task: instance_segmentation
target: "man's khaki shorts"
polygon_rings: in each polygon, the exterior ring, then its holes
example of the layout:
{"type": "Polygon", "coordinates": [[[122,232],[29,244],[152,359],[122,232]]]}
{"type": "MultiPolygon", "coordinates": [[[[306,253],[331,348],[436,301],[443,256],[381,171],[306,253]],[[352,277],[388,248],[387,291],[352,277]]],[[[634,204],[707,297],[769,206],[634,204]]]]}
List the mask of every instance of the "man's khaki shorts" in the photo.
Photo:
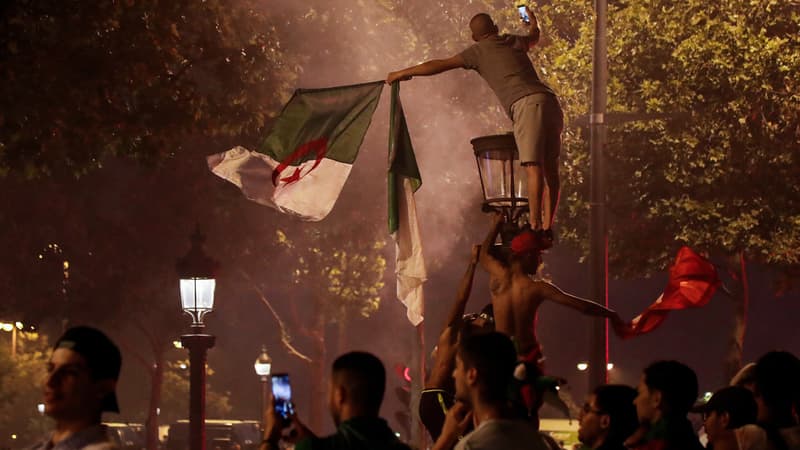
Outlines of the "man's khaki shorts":
{"type": "Polygon", "coordinates": [[[535,163],[542,164],[546,161],[555,161],[559,157],[561,145],[561,135],[563,128],[563,113],[557,98],[553,95],[544,93],[525,96],[514,102],[511,107],[514,134],[519,153],[520,163],[535,163]]]}

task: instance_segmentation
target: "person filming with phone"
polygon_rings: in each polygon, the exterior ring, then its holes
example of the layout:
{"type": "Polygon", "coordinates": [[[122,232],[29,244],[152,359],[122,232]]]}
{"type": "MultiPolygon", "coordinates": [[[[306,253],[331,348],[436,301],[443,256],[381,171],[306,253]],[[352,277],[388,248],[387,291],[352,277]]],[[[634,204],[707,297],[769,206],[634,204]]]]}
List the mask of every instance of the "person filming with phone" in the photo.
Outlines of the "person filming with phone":
{"type": "Polygon", "coordinates": [[[559,157],[563,124],[563,114],[557,97],[553,90],[541,81],[527,54],[539,41],[540,31],[536,17],[526,5],[520,5],[519,9],[521,21],[530,29],[526,35],[500,35],[497,27],[490,16],[484,13],[475,15],[470,21],[469,26],[475,43],[460,53],[446,59],[434,59],[387,75],[386,82],[390,84],[398,80],[409,80],[415,76],[428,76],[459,68],[475,70],[483,77],[500,101],[513,123],[513,132],[519,153],[520,161],[526,172],[531,227],[536,234],[540,249],[550,248],[553,242],[552,226],[560,192],[559,157]]]}
{"type": "Polygon", "coordinates": [[[273,392],[272,407],[265,412],[265,428],[260,450],[277,450],[285,428],[292,425],[296,434],[295,450],[381,450],[411,450],[398,439],[385,420],[378,416],[385,389],[386,379],[384,366],[380,360],[372,354],[364,352],[349,352],[337,358],[333,363],[330,381],[328,402],[331,414],[338,431],[334,435],[318,437],[299,421],[291,406],[287,407],[280,393],[288,390],[288,376],[281,382],[286,387],[276,390],[273,382],[273,392]]]}

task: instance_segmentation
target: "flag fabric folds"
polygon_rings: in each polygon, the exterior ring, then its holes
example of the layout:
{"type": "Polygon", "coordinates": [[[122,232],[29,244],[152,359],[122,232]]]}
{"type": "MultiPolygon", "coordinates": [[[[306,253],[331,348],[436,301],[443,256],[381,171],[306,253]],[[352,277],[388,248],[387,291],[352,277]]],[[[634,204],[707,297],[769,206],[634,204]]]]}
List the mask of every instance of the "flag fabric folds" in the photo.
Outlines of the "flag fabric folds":
{"type": "Polygon", "coordinates": [[[715,268],[710,262],[689,248],[684,246],[679,251],[673,264],[670,268],[668,284],[664,291],[654,303],[632,321],[629,328],[622,337],[627,338],[650,332],[659,326],[666,318],[670,311],[701,307],[707,304],[721,283],[715,268]]]}
{"type": "Polygon", "coordinates": [[[423,285],[427,277],[415,204],[414,193],[421,186],[422,182],[399,96],[399,81],[392,84],[390,112],[388,189],[388,214],[389,230],[396,244],[396,260],[397,298],[407,307],[407,318],[415,327],[423,321],[424,310],[423,285]]]}
{"type": "Polygon", "coordinates": [[[215,174],[239,187],[248,199],[310,221],[320,221],[331,211],[348,177],[382,92],[384,81],[320,89],[297,89],[283,109],[258,151],[252,151],[239,146],[222,153],[210,155],[207,159],[210,170],[215,174]]]}

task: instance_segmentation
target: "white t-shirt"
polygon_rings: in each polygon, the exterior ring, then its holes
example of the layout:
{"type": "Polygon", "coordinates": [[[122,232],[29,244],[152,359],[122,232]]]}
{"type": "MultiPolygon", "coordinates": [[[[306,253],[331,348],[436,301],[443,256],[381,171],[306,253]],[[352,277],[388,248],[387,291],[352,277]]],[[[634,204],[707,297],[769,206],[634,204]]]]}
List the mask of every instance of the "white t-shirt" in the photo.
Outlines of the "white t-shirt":
{"type": "Polygon", "coordinates": [[[460,440],[454,450],[552,450],[543,436],[527,422],[519,420],[501,419],[483,421],[477,428],[460,440]]]}
{"type": "Polygon", "coordinates": [[[740,450],[765,450],[767,447],[767,439],[766,432],[761,427],[752,424],[748,424],[734,430],[737,443],[740,450]]]}

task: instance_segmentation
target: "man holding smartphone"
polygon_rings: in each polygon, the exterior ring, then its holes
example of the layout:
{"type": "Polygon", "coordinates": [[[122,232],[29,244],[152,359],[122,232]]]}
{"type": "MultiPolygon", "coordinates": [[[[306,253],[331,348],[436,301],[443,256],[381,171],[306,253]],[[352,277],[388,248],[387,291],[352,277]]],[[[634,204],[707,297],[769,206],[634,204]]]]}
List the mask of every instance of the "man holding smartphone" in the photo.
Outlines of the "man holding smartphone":
{"type": "Polygon", "coordinates": [[[378,416],[385,389],[385,370],[381,361],[372,354],[364,352],[351,352],[340,356],[334,361],[329,386],[329,395],[328,402],[332,417],[337,427],[337,433],[324,437],[318,437],[300,422],[294,412],[286,419],[282,418],[275,407],[276,403],[274,396],[271,402],[272,406],[265,413],[264,439],[259,450],[277,450],[285,428],[291,422],[297,442],[294,450],[365,450],[374,449],[397,450],[411,450],[398,439],[385,420],[378,416]]]}
{"type": "Polygon", "coordinates": [[[499,99],[513,123],[514,134],[521,162],[526,171],[531,225],[537,236],[541,248],[551,247],[553,239],[552,227],[560,191],[558,164],[563,126],[563,114],[557,97],[553,90],[541,81],[526,52],[539,42],[540,31],[536,17],[526,6],[525,11],[531,23],[522,20],[530,29],[527,35],[499,35],[497,27],[489,15],[484,13],[474,16],[469,24],[474,44],[458,54],[446,59],[434,59],[387,75],[387,84],[399,80],[409,80],[415,76],[428,76],[459,68],[476,70],[486,81],[499,99]]]}

